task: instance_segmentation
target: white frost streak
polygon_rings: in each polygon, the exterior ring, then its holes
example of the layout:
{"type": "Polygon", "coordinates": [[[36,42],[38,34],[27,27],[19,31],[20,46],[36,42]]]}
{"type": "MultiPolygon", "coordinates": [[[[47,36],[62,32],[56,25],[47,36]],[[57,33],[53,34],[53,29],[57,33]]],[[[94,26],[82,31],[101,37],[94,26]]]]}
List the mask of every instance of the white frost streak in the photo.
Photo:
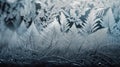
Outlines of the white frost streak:
{"type": "Polygon", "coordinates": [[[8,3],[12,3],[16,2],[16,0],[7,0],[8,3]]]}

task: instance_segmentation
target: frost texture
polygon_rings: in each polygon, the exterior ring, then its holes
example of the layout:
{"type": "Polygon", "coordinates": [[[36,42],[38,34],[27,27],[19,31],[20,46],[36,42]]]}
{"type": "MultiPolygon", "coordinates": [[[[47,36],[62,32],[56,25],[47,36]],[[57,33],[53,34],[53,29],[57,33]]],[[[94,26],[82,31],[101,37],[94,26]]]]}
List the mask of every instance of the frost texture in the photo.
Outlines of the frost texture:
{"type": "Polygon", "coordinates": [[[21,59],[25,59],[29,58],[30,59],[34,58],[35,59],[40,57],[44,57],[54,55],[62,56],[69,59],[71,57],[75,57],[80,55],[77,54],[80,54],[85,51],[89,50],[93,51],[97,51],[105,46],[118,46],[120,42],[119,43],[120,37],[120,1],[118,0],[113,0],[115,1],[109,0],[74,0],[76,1],[70,0],[0,0],[0,58],[6,59],[7,56],[11,56],[7,59],[11,59],[11,58],[20,60],[21,59]],[[76,56],[72,56],[75,54],[76,56]]]}

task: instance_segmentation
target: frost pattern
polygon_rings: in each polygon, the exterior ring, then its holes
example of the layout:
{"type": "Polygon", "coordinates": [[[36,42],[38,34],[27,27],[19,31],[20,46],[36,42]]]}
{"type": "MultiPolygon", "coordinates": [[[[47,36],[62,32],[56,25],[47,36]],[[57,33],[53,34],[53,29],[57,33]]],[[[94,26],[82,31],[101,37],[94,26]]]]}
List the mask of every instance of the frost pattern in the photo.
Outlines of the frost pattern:
{"type": "Polygon", "coordinates": [[[120,35],[120,1],[118,0],[113,0],[115,1],[109,0],[74,0],[76,1],[70,0],[0,0],[0,54],[1,54],[0,58],[4,58],[4,56],[10,55],[15,58],[19,57],[15,55],[19,55],[26,58],[30,58],[34,57],[30,54],[37,53],[39,57],[40,56],[46,56],[52,54],[57,54],[56,52],[62,51],[60,52],[62,53],[57,55],[65,55],[67,58],[69,55],[73,55],[73,53],[78,53],[82,50],[96,50],[96,48],[100,48],[104,46],[111,45],[119,45],[120,35]],[[28,57],[24,56],[28,53],[28,57]]]}

